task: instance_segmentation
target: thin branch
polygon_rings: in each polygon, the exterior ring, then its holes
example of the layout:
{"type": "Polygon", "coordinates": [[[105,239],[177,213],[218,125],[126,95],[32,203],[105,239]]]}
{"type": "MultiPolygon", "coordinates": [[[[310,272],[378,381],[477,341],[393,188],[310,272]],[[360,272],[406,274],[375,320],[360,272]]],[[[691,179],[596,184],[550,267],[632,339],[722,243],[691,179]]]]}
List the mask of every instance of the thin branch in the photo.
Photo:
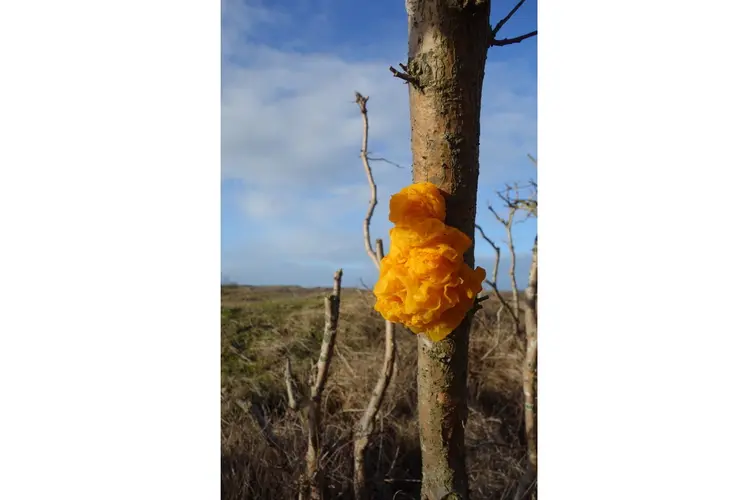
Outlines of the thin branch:
{"type": "Polygon", "coordinates": [[[507,221],[503,218],[501,218],[491,205],[488,205],[488,209],[502,225],[506,225],[507,221]]]}
{"type": "MultiPolygon", "coordinates": [[[[365,457],[367,448],[374,430],[374,422],[380,411],[384,397],[393,375],[396,352],[394,331],[396,326],[389,321],[385,321],[385,349],[383,363],[379,377],[366,409],[361,418],[355,427],[353,462],[353,472],[354,494],[356,500],[367,500],[365,457]]],[[[367,213],[363,223],[363,229],[366,251],[373,261],[377,269],[380,269],[380,262],[384,257],[383,239],[376,239],[374,253],[371,245],[370,228],[371,221],[377,201],[377,190],[367,154],[368,126],[366,103],[367,99],[356,92],[357,99],[363,119],[363,142],[361,155],[371,192],[371,198],[367,213]]],[[[391,67],[393,74],[399,73],[391,67]]],[[[406,66],[400,65],[405,70],[406,66]]]]}
{"type": "Polygon", "coordinates": [[[502,325],[501,321],[503,312],[508,311],[514,324],[517,336],[519,333],[519,319],[505,299],[500,293],[497,286],[497,277],[500,259],[500,247],[495,244],[489,237],[487,237],[483,230],[479,225],[475,224],[475,227],[479,230],[481,235],[486,242],[492,246],[495,251],[496,256],[492,276],[492,281],[485,279],[485,283],[489,285],[500,302],[500,305],[496,313],[496,336],[494,345],[487,351],[481,359],[481,362],[488,357],[499,345],[501,341],[502,325]]]}
{"type": "MultiPolygon", "coordinates": [[[[518,209],[526,211],[531,216],[536,217],[537,213],[537,206],[536,193],[537,185],[535,181],[529,180],[529,186],[523,186],[531,190],[531,196],[528,198],[523,198],[519,195],[522,188],[517,185],[513,186],[506,185],[506,193],[504,194],[499,191],[495,191],[497,195],[509,209],[518,210],[518,209]],[[511,191],[515,191],[515,195],[512,199],[510,195],[511,191]]],[[[498,220],[503,221],[498,216],[498,220]]]]}
{"type": "Polygon", "coordinates": [[[494,39],[499,31],[510,19],[523,4],[526,0],[520,0],[506,16],[506,17],[499,21],[492,31],[492,35],[493,39],[494,39]]]}
{"type": "Polygon", "coordinates": [[[513,301],[513,309],[514,315],[517,319],[520,314],[520,305],[519,292],[516,277],[516,255],[512,232],[513,219],[515,215],[515,208],[509,209],[508,224],[506,225],[507,239],[510,257],[509,274],[511,285],[513,301]]]}
{"type": "Polygon", "coordinates": [[[374,181],[368,157],[368,148],[369,124],[366,104],[369,98],[361,95],[359,92],[355,92],[356,102],[359,106],[363,122],[363,133],[361,153],[360,155],[366,174],[370,188],[370,200],[363,224],[363,229],[366,252],[379,270],[380,263],[373,249],[370,234],[370,224],[377,202],[377,187],[374,181]]]}
{"type": "Polygon", "coordinates": [[[340,351],[337,345],[334,348],[336,354],[338,358],[340,358],[352,377],[352,379],[356,379],[356,372],[355,372],[350,364],[340,351]]]}
{"type": "Polygon", "coordinates": [[[340,292],[342,273],[340,268],[334,275],[334,282],[333,293],[329,296],[325,298],[325,320],[324,331],[319,358],[317,364],[317,373],[311,393],[311,399],[315,400],[319,400],[326,382],[330,366],[331,355],[335,342],[337,331],[339,315],[340,297],[340,292]]]}
{"type": "Polygon", "coordinates": [[[381,261],[384,257],[384,253],[383,240],[381,239],[376,239],[376,255],[379,261],[381,261]]]}
{"type": "Polygon", "coordinates": [[[502,329],[501,325],[502,313],[506,310],[510,311],[509,307],[506,306],[504,302],[502,302],[496,313],[496,332],[495,341],[493,345],[480,359],[480,361],[483,361],[490,356],[491,353],[500,345],[502,337],[501,335],[502,329]]]}
{"type": "MultiPolygon", "coordinates": [[[[519,311],[520,305],[519,294],[516,277],[516,256],[512,232],[513,219],[517,208],[510,201],[509,195],[504,196],[499,192],[497,192],[498,196],[505,202],[508,207],[508,218],[503,220],[490,205],[489,209],[495,216],[500,223],[505,227],[507,236],[507,244],[509,251],[510,258],[509,275],[511,283],[511,287],[513,296],[513,312],[514,318],[519,318],[519,311]]],[[[508,192],[510,191],[510,187],[508,187],[508,192]]]]}
{"type": "Polygon", "coordinates": [[[526,39],[533,37],[537,35],[537,30],[533,31],[517,37],[511,38],[505,38],[500,40],[494,39],[490,42],[490,46],[504,46],[512,44],[519,43],[526,39]]]}
{"type": "Polygon", "coordinates": [[[481,227],[477,224],[475,224],[475,228],[478,229],[481,235],[494,250],[496,255],[495,261],[492,274],[492,282],[495,283],[497,282],[497,276],[500,258],[500,248],[490,239],[486,235],[481,227]]]}
{"type": "Polygon", "coordinates": [[[403,80],[407,83],[410,83],[416,87],[420,89],[420,83],[418,79],[407,72],[406,67],[402,64],[399,65],[405,72],[398,71],[392,66],[388,67],[393,76],[403,80]]]}
{"type": "Polygon", "coordinates": [[[308,448],[306,456],[306,468],[304,480],[304,486],[300,491],[300,498],[309,496],[310,500],[318,500],[322,498],[322,476],[318,471],[320,452],[320,437],[321,397],[328,375],[337,333],[339,316],[342,269],[335,271],[334,278],[333,293],[325,298],[325,320],[323,337],[316,369],[313,374],[308,411],[308,448]]]}
{"type": "MultiPolygon", "coordinates": [[[[396,355],[395,334],[395,324],[389,321],[385,321],[385,349],[383,363],[379,377],[366,409],[355,429],[354,453],[354,491],[356,500],[367,500],[365,454],[374,428],[375,419],[380,411],[385,394],[390,384],[393,374],[396,355]]],[[[376,250],[378,259],[382,260],[384,256],[383,243],[381,239],[376,239],[376,250]]]]}
{"type": "Polygon", "coordinates": [[[377,157],[368,157],[369,161],[381,161],[387,163],[400,169],[404,169],[405,167],[401,165],[389,160],[385,158],[377,157]]]}
{"type": "Polygon", "coordinates": [[[288,404],[289,408],[294,411],[298,410],[299,406],[298,401],[295,395],[293,378],[292,374],[290,357],[286,357],[285,360],[284,372],[284,376],[287,394],[288,404]]]}
{"type": "Polygon", "coordinates": [[[273,447],[280,451],[285,456],[290,466],[292,462],[291,458],[282,445],[280,444],[262,410],[255,404],[249,404],[245,401],[239,400],[235,400],[235,404],[244,412],[252,417],[258,426],[264,439],[273,447]]]}
{"type": "Polygon", "coordinates": [[[538,275],[538,236],[535,236],[535,240],[532,249],[532,260],[529,275],[528,285],[525,291],[525,296],[526,300],[532,308],[534,316],[529,318],[536,320],[536,307],[537,297],[538,275]]]}
{"type": "Polygon", "coordinates": [[[395,352],[394,331],[394,324],[391,322],[386,322],[385,329],[386,340],[384,361],[380,376],[374,389],[367,408],[359,423],[359,429],[360,433],[367,434],[371,433],[374,419],[380,407],[386,390],[390,382],[392,373],[393,361],[395,352]]]}

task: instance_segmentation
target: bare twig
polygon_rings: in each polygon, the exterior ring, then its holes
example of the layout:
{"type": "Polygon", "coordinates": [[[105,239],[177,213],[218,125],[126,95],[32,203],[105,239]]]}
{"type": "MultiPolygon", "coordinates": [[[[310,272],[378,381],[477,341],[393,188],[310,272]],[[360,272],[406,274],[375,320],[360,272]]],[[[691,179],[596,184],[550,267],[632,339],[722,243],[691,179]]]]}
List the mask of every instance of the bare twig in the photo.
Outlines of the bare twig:
{"type": "Polygon", "coordinates": [[[356,378],[356,373],[351,366],[347,360],[340,351],[338,347],[339,346],[334,346],[335,353],[340,360],[341,358],[341,360],[349,372],[353,379],[356,378]]]}
{"type": "Polygon", "coordinates": [[[407,68],[402,64],[399,65],[405,72],[398,71],[392,66],[388,67],[393,76],[403,80],[407,83],[410,83],[416,87],[420,89],[420,83],[418,79],[411,75],[407,72],[407,68]]]}
{"type": "Polygon", "coordinates": [[[262,410],[255,404],[250,404],[241,400],[235,400],[236,405],[247,414],[251,416],[258,426],[261,432],[261,434],[268,443],[282,453],[287,460],[288,465],[292,466],[291,458],[282,445],[280,444],[262,410]]]}
{"type": "Polygon", "coordinates": [[[359,279],[360,283],[363,288],[371,292],[372,292],[372,288],[366,284],[362,278],[359,279]]]}
{"type": "Polygon", "coordinates": [[[503,46],[512,44],[519,43],[526,39],[537,35],[537,30],[533,31],[517,37],[511,38],[506,38],[499,40],[493,39],[490,43],[491,46],[503,46]]]}
{"type": "Polygon", "coordinates": [[[526,0],[520,0],[506,16],[505,18],[498,22],[492,31],[492,37],[495,38],[500,29],[505,25],[516,12],[523,4],[526,0]]]}
{"type": "Polygon", "coordinates": [[[528,186],[518,186],[517,184],[512,187],[507,184],[505,194],[497,190],[496,193],[499,197],[509,209],[525,211],[531,217],[537,217],[537,203],[536,196],[537,184],[534,180],[530,180],[528,186]],[[530,189],[530,195],[525,198],[520,195],[520,189],[530,189]],[[515,193],[513,197],[509,196],[511,192],[515,193]]]}
{"type": "Polygon", "coordinates": [[[372,162],[379,161],[384,162],[401,169],[405,168],[405,167],[392,161],[385,158],[379,157],[368,157],[369,161],[374,161],[372,162]]]}
{"type": "Polygon", "coordinates": [[[500,345],[502,338],[502,328],[501,323],[502,315],[505,310],[509,310],[507,306],[503,302],[499,307],[496,313],[496,328],[495,341],[492,346],[487,351],[480,359],[480,361],[483,361],[489,357],[492,352],[500,345]]]}
{"type": "Polygon", "coordinates": [[[513,312],[515,317],[519,319],[520,311],[520,304],[518,287],[516,277],[516,255],[512,232],[513,219],[515,215],[515,208],[511,208],[509,211],[506,227],[507,237],[507,241],[509,252],[510,261],[509,270],[509,275],[511,284],[513,305],[513,312]]]}
{"type": "Polygon", "coordinates": [[[321,398],[328,375],[337,333],[339,314],[342,271],[340,268],[334,275],[333,293],[325,298],[325,323],[319,358],[311,377],[312,381],[309,401],[307,405],[308,448],[306,456],[306,469],[300,492],[300,498],[314,500],[322,500],[322,476],[319,472],[320,452],[320,440],[321,398]]]}
{"type": "Polygon", "coordinates": [[[491,287],[496,297],[501,302],[501,310],[507,309],[513,317],[514,322],[517,322],[517,317],[513,316],[514,314],[513,310],[500,292],[497,285],[497,277],[500,259],[500,249],[485,233],[479,225],[475,224],[475,227],[479,230],[482,237],[494,250],[496,255],[492,275],[492,280],[485,280],[486,284],[491,287]]]}
{"type": "Polygon", "coordinates": [[[356,102],[359,106],[363,122],[363,133],[362,146],[360,155],[366,174],[370,188],[370,200],[363,224],[363,229],[366,252],[379,270],[380,263],[373,249],[370,234],[370,224],[377,202],[377,187],[374,181],[371,168],[368,157],[368,148],[369,124],[366,104],[369,98],[364,96],[358,92],[355,92],[356,102]]]}
{"type": "Polygon", "coordinates": [[[393,365],[396,349],[394,339],[394,323],[385,321],[385,351],[384,360],[380,375],[367,407],[358,424],[356,431],[356,439],[354,444],[355,476],[355,485],[359,491],[357,498],[361,499],[365,497],[364,490],[366,481],[365,474],[365,453],[371,435],[374,429],[374,421],[380,409],[386,390],[390,383],[393,371],[393,365]]]}
{"type": "MultiPolygon", "coordinates": [[[[374,429],[374,423],[382,405],[383,399],[392,378],[396,349],[394,333],[395,325],[389,321],[385,321],[385,348],[384,359],[381,372],[366,409],[355,429],[354,454],[354,473],[355,499],[362,500],[367,499],[365,457],[367,448],[374,429]]],[[[377,257],[382,260],[384,254],[382,240],[376,240],[377,257]]]]}
{"type": "MultiPolygon", "coordinates": [[[[512,307],[514,318],[518,321],[520,305],[519,294],[516,277],[516,255],[513,240],[512,229],[513,221],[517,208],[511,203],[506,202],[508,209],[508,219],[500,217],[491,205],[487,208],[494,214],[496,218],[506,229],[507,239],[506,243],[508,247],[510,262],[509,271],[512,293],[512,307]]],[[[509,199],[506,195],[505,199],[499,191],[498,196],[505,201],[509,199]]]]}
{"type": "Polygon", "coordinates": [[[475,224],[475,228],[478,229],[481,235],[494,250],[496,255],[492,274],[492,278],[491,282],[496,284],[500,258],[500,248],[490,239],[486,235],[481,227],[477,224],[475,224]]]}
{"type": "Polygon", "coordinates": [[[295,395],[293,379],[291,367],[291,362],[288,356],[285,358],[284,375],[285,383],[287,392],[288,404],[289,408],[294,411],[298,410],[299,406],[298,401],[295,395]]]}
{"type": "MultiPolygon", "coordinates": [[[[366,451],[373,433],[375,419],[379,413],[383,399],[392,378],[396,351],[394,334],[395,324],[385,320],[385,347],[384,358],[381,372],[366,409],[356,426],[354,440],[354,469],[353,476],[355,500],[367,500],[365,459],[366,451]]],[[[366,251],[375,264],[376,268],[380,270],[380,262],[384,257],[383,241],[377,238],[375,253],[372,249],[370,233],[370,226],[371,220],[377,200],[377,189],[367,157],[368,127],[366,104],[367,99],[356,93],[357,98],[363,118],[363,137],[362,158],[371,192],[371,199],[363,225],[366,251]]],[[[391,67],[393,74],[399,73],[391,67]]]]}
{"type": "Polygon", "coordinates": [[[500,292],[497,285],[497,277],[499,266],[501,252],[499,247],[488,237],[480,226],[475,223],[475,226],[479,231],[484,240],[494,249],[496,256],[492,274],[492,280],[485,280],[485,283],[491,287],[495,295],[501,303],[496,313],[496,326],[495,341],[493,346],[482,356],[481,361],[485,360],[500,344],[502,336],[502,325],[501,321],[503,312],[506,311],[510,314],[517,334],[519,333],[519,320],[510,306],[500,292]]]}
{"type": "Polygon", "coordinates": [[[497,34],[519,9],[526,0],[519,0],[518,2],[504,18],[495,25],[491,32],[490,42],[489,46],[502,46],[519,43],[526,39],[538,35],[536,30],[514,38],[506,38],[499,40],[497,38],[497,34]]]}
{"type": "Polygon", "coordinates": [[[333,293],[325,298],[325,320],[324,331],[319,358],[317,364],[317,372],[314,385],[312,386],[311,399],[320,399],[329,372],[331,356],[335,342],[337,330],[340,304],[340,286],[342,274],[342,270],[338,270],[334,276],[334,284],[333,293]]]}
{"type": "Polygon", "coordinates": [[[377,239],[376,242],[376,255],[379,261],[381,261],[384,257],[384,248],[382,239],[377,239]]]}

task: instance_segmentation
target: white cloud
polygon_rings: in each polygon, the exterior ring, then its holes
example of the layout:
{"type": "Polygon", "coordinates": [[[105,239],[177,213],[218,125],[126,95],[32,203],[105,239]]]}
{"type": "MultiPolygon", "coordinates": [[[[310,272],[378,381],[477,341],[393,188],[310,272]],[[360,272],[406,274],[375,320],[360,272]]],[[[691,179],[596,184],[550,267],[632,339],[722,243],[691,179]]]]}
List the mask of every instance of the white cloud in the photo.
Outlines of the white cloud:
{"type": "Polygon", "coordinates": [[[322,54],[302,55],[257,46],[252,67],[226,69],[222,100],[222,173],[225,178],[241,179],[254,186],[323,185],[340,179],[349,180],[360,174],[357,167],[362,130],[360,113],[354,99],[354,90],[373,95],[370,108],[370,139],[376,144],[408,145],[408,114],[407,91],[387,73],[387,63],[348,62],[334,56],[322,54]]]}
{"type": "MultiPolygon", "coordinates": [[[[249,270],[251,261],[302,262],[344,262],[353,267],[369,265],[362,242],[361,223],[369,198],[369,190],[359,156],[362,124],[358,106],[354,102],[354,90],[369,96],[370,150],[374,156],[385,157],[404,166],[410,166],[408,89],[390,74],[387,67],[399,61],[400,53],[383,53],[375,59],[353,60],[331,53],[298,52],[278,46],[272,48],[257,41],[257,34],[293,22],[288,14],[239,0],[222,0],[224,11],[222,87],[222,179],[240,181],[244,189],[233,202],[263,233],[263,244],[234,251],[226,265],[237,275],[239,266],[249,270]]],[[[483,93],[480,186],[499,187],[504,180],[526,179],[530,172],[526,155],[536,151],[536,82],[527,62],[488,62],[483,93]]],[[[373,223],[373,238],[387,236],[387,208],[389,196],[411,180],[411,171],[380,162],[372,164],[379,190],[379,203],[373,223]]],[[[259,266],[253,273],[266,272],[259,266]]]]}

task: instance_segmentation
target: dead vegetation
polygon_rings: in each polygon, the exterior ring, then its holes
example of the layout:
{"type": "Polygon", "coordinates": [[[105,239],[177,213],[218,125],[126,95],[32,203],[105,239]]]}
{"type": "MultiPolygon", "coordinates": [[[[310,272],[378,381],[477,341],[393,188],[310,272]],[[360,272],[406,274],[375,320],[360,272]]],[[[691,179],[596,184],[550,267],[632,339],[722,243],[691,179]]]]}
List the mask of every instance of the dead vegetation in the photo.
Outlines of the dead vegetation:
{"type": "MultiPolygon", "coordinates": [[[[322,303],[331,290],[291,288],[286,290],[242,287],[222,288],[222,499],[232,500],[297,498],[307,467],[308,427],[297,411],[289,409],[285,367],[287,357],[294,375],[295,395],[307,390],[306,375],[315,374],[325,327],[322,303]]],[[[499,301],[493,296],[474,317],[469,350],[468,418],[466,426],[466,449],[472,499],[511,499],[526,469],[523,393],[524,342],[518,337],[510,315],[502,315],[500,328],[496,323],[499,301]]],[[[342,289],[336,346],[320,404],[319,467],[323,499],[354,499],[353,476],[354,433],[381,373],[383,361],[383,319],[372,309],[373,299],[370,291],[342,289]]],[[[390,385],[373,428],[366,457],[369,498],[403,500],[420,498],[421,463],[417,417],[417,342],[413,334],[396,325],[395,334],[399,354],[390,385]]],[[[512,301],[512,294],[501,294],[506,301],[512,301]]]]}
{"type": "MultiPolygon", "coordinates": [[[[418,343],[414,334],[385,320],[373,310],[374,297],[370,290],[340,288],[341,271],[335,273],[333,288],[222,286],[222,498],[228,500],[263,499],[415,499],[424,498],[418,406],[418,343]]],[[[482,238],[495,250],[496,262],[486,282],[492,294],[473,318],[468,348],[467,419],[463,430],[469,488],[473,499],[523,499],[536,494],[536,241],[528,289],[521,295],[515,279],[515,249],[512,230],[515,216],[536,217],[536,182],[525,187],[509,186],[499,194],[505,217],[489,207],[504,229],[510,259],[511,291],[504,294],[497,287],[501,248],[477,226],[482,238]]],[[[377,189],[367,155],[367,97],[355,94],[363,120],[362,161],[372,193],[363,224],[365,251],[378,268],[383,255],[382,240],[370,238],[370,221],[377,202],[377,189]]]]}

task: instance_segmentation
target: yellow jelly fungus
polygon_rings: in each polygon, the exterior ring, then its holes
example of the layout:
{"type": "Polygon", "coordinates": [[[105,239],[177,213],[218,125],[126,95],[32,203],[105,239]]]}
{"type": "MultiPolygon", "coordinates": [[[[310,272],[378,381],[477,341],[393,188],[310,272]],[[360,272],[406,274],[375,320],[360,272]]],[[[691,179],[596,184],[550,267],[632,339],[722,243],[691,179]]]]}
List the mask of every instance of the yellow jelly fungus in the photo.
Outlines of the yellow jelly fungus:
{"type": "Polygon", "coordinates": [[[380,277],[374,288],[376,299],[375,309],[387,320],[405,325],[415,333],[424,333],[433,341],[440,341],[456,328],[474,305],[477,294],[481,291],[486,272],[481,266],[473,270],[463,260],[463,254],[471,245],[471,239],[458,229],[445,225],[445,200],[435,184],[424,182],[408,186],[391,198],[389,219],[396,225],[390,232],[391,242],[390,252],[381,262],[380,277]]]}
{"type": "Polygon", "coordinates": [[[436,185],[427,182],[413,184],[403,189],[398,193],[392,196],[390,203],[390,207],[389,220],[397,225],[402,224],[406,224],[430,218],[437,219],[444,222],[446,214],[445,200],[436,185]]]}

